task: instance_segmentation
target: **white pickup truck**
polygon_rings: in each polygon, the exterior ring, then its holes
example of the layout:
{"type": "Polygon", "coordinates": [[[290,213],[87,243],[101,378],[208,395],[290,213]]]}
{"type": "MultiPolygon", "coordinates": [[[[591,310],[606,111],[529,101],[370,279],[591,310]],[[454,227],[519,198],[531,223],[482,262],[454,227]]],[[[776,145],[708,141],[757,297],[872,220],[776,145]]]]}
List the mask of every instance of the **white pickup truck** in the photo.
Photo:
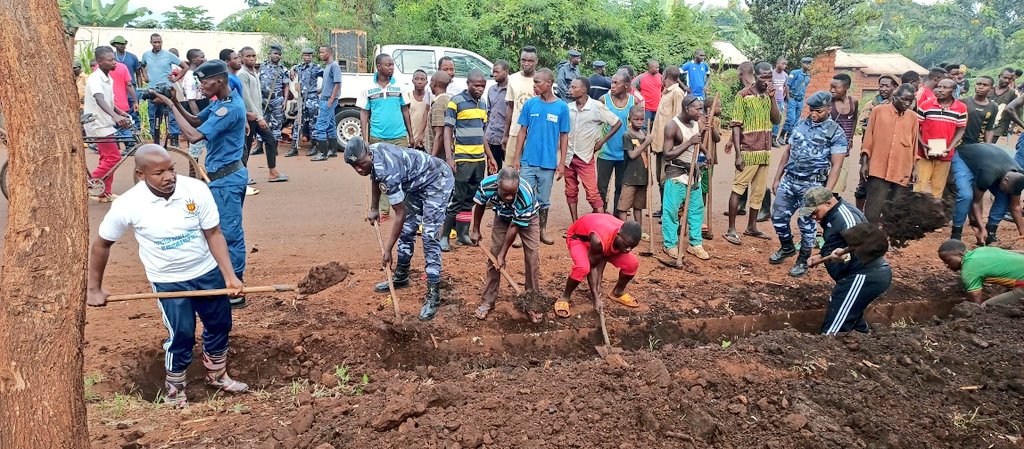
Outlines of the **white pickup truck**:
{"type": "MultiPolygon", "coordinates": [[[[489,85],[493,83],[491,79],[492,62],[473,52],[463,49],[432,46],[402,45],[386,45],[375,49],[371,63],[381,52],[391,55],[395,62],[395,71],[394,76],[396,83],[411,90],[413,73],[422,68],[429,76],[436,72],[437,61],[444,56],[452,57],[456,67],[455,79],[449,88],[449,92],[461,92],[466,86],[466,77],[469,71],[475,68],[482,70],[488,79],[489,85]]],[[[373,73],[361,74],[343,73],[339,101],[335,111],[335,117],[337,124],[337,139],[343,145],[352,137],[361,135],[360,110],[355,104],[361,90],[375,82],[373,73]]]]}

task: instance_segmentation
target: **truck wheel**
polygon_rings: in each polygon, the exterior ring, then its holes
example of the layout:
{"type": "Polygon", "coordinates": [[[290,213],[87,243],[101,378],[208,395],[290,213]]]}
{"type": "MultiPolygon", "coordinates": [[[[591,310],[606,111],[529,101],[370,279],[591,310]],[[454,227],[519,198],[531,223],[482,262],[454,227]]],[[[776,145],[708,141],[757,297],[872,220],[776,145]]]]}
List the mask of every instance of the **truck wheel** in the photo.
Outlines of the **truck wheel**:
{"type": "Polygon", "coordinates": [[[347,108],[342,110],[335,115],[335,119],[337,126],[336,138],[339,145],[343,148],[351,138],[362,135],[361,131],[360,112],[357,108],[347,108]]]}

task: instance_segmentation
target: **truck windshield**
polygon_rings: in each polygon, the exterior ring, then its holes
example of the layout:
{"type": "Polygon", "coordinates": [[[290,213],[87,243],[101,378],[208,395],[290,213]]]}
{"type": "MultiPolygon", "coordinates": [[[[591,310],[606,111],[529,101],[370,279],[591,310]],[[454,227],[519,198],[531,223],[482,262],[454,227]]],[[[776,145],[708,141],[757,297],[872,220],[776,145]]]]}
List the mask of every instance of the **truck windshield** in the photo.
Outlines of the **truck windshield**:
{"type": "Polygon", "coordinates": [[[491,79],[491,67],[480,59],[470,55],[456,52],[446,51],[445,56],[451,57],[455,64],[455,77],[466,77],[469,71],[475,68],[481,70],[485,75],[487,79],[491,79]]]}
{"type": "MultiPolygon", "coordinates": [[[[425,70],[429,74],[436,72],[435,54],[433,50],[396,50],[392,56],[395,62],[396,68],[398,73],[411,74],[419,69],[425,70]]],[[[459,63],[456,63],[457,68],[459,63]]]]}

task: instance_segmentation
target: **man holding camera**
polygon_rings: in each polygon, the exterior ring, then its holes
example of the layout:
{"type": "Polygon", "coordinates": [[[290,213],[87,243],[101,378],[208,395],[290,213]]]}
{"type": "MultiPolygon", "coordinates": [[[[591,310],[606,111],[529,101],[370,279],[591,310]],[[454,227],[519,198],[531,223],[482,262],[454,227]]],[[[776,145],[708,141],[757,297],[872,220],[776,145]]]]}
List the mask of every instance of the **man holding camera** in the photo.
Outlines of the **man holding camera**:
{"type": "MultiPolygon", "coordinates": [[[[228,80],[228,67],[223,61],[213,60],[203,64],[194,71],[207,98],[217,98],[197,115],[189,114],[175,96],[150,89],[155,103],[171,106],[181,130],[181,134],[191,144],[205,139],[207,143],[207,155],[205,161],[210,181],[209,186],[219,211],[220,223],[228,248],[231,263],[238,278],[243,280],[246,253],[242,223],[242,206],[249,175],[242,161],[245,137],[246,109],[242,99],[231,92],[228,80]]],[[[244,297],[231,299],[233,309],[246,306],[244,297]]]]}
{"type": "MultiPolygon", "coordinates": [[[[174,54],[162,48],[162,37],[158,34],[152,34],[150,40],[152,47],[152,51],[144,53],[141,59],[141,68],[142,82],[147,82],[150,88],[176,83],[186,74],[189,69],[187,62],[181,60],[174,54]],[[172,71],[175,66],[182,68],[177,75],[173,75],[172,71]]],[[[166,123],[170,146],[178,147],[179,128],[173,114],[169,112],[167,108],[149,97],[143,96],[144,99],[150,100],[148,115],[151,135],[155,143],[159,143],[160,130],[158,118],[168,118],[166,123]]]]}

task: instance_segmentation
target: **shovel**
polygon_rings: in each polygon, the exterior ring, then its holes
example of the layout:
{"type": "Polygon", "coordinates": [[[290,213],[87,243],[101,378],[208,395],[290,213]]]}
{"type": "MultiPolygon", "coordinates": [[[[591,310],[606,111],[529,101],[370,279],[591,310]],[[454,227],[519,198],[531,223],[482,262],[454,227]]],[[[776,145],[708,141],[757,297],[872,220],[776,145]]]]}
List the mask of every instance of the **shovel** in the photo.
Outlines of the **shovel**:
{"type": "Polygon", "coordinates": [[[610,341],[605,321],[604,307],[598,309],[602,335],[603,337],[604,345],[595,346],[595,349],[602,358],[611,366],[620,368],[629,366],[621,356],[622,349],[613,347],[610,343],[610,341]]]}
{"type": "MultiPolygon", "coordinates": [[[[223,288],[217,289],[169,292],[158,292],[131,294],[112,295],[107,298],[107,302],[114,302],[144,299],[159,299],[226,295],[234,293],[234,289],[223,288]]],[[[281,284],[281,285],[246,287],[242,289],[242,294],[257,293],[270,293],[292,291],[297,290],[294,285],[281,284]]]]}
{"type": "MultiPolygon", "coordinates": [[[[396,319],[400,319],[400,311],[398,303],[398,298],[394,287],[391,269],[390,266],[384,266],[384,268],[391,297],[391,301],[396,319]]],[[[383,255],[385,251],[379,227],[379,223],[375,221],[373,224],[375,232],[382,254],[383,255]]]]}

